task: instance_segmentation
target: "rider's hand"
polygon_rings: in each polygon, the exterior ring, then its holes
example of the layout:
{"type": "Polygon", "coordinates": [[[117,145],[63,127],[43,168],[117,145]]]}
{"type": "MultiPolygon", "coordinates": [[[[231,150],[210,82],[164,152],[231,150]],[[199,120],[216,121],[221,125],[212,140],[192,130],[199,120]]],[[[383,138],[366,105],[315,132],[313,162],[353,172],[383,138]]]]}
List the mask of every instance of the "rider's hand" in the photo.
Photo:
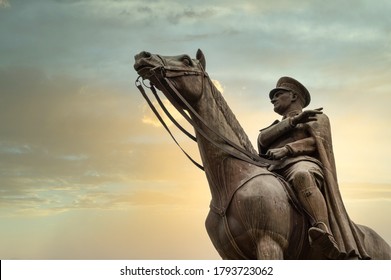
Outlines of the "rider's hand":
{"type": "Polygon", "coordinates": [[[323,108],[317,108],[319,109],[311,110],[306,110],[295,116],[291,118],[291,124],[294,126],[301,123],[305,123],[316,120],[316,115],[318,114],[322,114],[323,112],[322,113],[323,108]]]}
{"type": "Polygon", "coordinates": [[[267,153],[266,154],[267,157],[271,159],[277,160],[282,158],[288,156],[290,152],[289,151],[287,147],[283,147],[281,148],[269,149],[267,153]]]}

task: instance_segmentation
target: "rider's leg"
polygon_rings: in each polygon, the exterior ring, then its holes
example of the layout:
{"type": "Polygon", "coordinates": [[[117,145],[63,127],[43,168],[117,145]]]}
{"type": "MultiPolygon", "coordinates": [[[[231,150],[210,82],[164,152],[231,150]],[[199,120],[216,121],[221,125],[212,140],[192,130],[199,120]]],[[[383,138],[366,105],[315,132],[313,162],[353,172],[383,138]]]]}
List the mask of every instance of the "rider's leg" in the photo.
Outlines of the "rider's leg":
{"type": "Polygon", "coordinates": [[[329,258],[337,258],[339,254],[338,246],[331,233],[326,203],[323,195],[317,185],[313,174],[307,169],[299,169],[292,173],[292,184],[304,209],[313,220],[313,225],[309,230],[309,235],[311,244],[320,247],[329,258]]]}
{"type": "Polygon", "coordinates": [[[320,226],[330,228],[327,209],[326,203],[322,193],[316,184],[312,174],[307,170],[298,170],[293,177],[292,184],[296,192],[301,203],[305,210],[310,216],[313,220],[314,225],[319,224],[320,226]]]}

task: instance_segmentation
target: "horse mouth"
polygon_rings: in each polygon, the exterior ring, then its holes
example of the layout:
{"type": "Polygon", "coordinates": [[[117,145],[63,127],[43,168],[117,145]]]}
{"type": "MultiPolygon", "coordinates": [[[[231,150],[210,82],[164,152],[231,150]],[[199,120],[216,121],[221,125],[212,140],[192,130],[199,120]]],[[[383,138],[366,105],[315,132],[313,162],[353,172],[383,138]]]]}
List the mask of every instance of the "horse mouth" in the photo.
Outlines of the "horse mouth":
{"type": "Polygon", "coordinates": [[[150,76],[150,71],[153,67],[150,65],[145,64],[141,64],[135,63],[134,68],[139,75],[143,77],[150,76]]]}

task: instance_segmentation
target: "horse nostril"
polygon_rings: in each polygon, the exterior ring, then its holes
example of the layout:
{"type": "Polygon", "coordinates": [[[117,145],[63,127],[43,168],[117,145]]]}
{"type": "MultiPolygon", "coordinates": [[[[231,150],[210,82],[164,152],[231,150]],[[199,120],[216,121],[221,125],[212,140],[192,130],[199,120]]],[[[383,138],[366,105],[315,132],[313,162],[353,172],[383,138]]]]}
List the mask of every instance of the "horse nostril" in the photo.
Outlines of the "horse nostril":
{"type": "Polygon", "coordinates": [[[146,58],[150,58],[151,57],[151,53],[144,51],[142,52],[142,56],[146,58]]]}

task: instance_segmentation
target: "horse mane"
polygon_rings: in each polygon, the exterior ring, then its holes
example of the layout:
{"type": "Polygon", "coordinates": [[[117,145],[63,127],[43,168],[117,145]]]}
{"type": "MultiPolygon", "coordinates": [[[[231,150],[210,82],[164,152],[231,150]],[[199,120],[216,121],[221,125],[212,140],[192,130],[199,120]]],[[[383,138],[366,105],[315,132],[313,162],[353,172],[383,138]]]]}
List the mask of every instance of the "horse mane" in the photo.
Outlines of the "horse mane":
{"type": "Polygon", "coordinates": [[[222,113],[227,122],[230,126],[238,138],[241,145],[248,151],[252,153],[257,154],[257,153],[247,135],[234,114],[228,105],[221,93],[211,81],[212,89],[212,94],[218,107],[222,113]]]}

